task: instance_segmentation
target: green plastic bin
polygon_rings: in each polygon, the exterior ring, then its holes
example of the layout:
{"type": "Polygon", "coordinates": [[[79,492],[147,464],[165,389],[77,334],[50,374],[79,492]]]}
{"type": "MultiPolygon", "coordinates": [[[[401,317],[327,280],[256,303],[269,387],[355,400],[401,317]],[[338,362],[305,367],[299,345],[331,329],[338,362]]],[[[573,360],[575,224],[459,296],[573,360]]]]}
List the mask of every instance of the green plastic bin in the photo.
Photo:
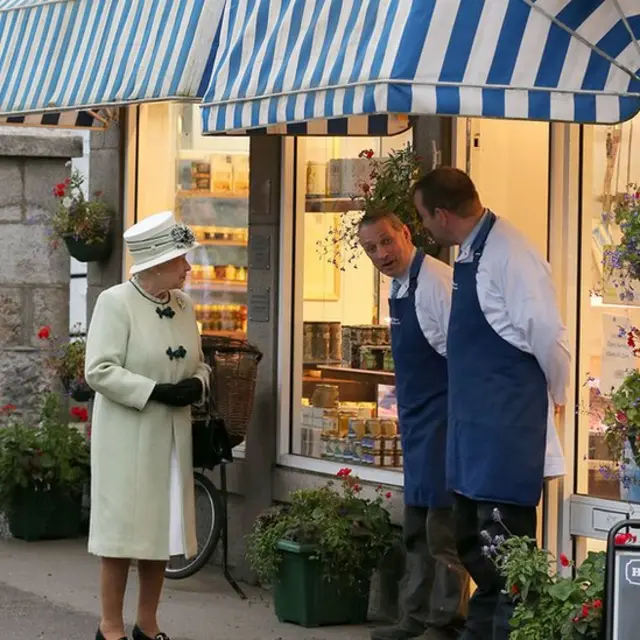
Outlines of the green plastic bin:
{"type": "Polygon", "coordinates": [[[274,586],[275,612],[281,622],[293,623],[307,628],[331,625],[365,624],[367,620],[369,600],[370,580],[362,581],[352,585],[324,580],[321,563],[311,558],[315,548],[310,545],[301,545],[287,541],[280,541],[277,546],[282,555],[278,578],[274,586]]]}

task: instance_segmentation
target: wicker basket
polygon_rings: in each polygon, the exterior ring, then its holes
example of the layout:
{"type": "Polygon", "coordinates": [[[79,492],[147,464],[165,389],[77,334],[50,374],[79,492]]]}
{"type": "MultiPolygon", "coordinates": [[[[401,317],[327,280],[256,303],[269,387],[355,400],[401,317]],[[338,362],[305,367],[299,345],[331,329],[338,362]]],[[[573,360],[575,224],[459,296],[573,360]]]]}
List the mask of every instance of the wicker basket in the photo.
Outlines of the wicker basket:
{"type": "Polygon", "coordinates": [[[201,340],[205,359],[212,371],[211,386],[215,408],[224,421],[228,432],[234,439],[244,439],[246,434],[253,407],[258,366],[263,354],[247,341],[230,338],[206,336],[201,340]]]}

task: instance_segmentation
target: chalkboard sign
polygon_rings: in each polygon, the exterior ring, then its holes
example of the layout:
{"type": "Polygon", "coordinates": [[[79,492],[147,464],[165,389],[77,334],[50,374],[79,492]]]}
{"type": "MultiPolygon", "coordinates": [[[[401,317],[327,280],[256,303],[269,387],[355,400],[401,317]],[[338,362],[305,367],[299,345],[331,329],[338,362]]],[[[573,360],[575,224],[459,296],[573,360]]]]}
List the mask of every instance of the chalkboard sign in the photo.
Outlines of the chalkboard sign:
{"type": "Polygon", "coordinates": [[[634,544],[616,545],[615,538],[618,533],[636,531],[635,535],[640,538],[640,521],[627,520],[616,524],[611,530],[608,537],[606,588],[606,640],[631,640],[640,636],[640,545],[634,544]]]}
{"type": "Polygon", "coordinates": [[[614,585],[614,595],[612,628],[614,640],[629,640],[640,635],[640,550],[628,551],[616,549],[616,567],[614,585]]]}

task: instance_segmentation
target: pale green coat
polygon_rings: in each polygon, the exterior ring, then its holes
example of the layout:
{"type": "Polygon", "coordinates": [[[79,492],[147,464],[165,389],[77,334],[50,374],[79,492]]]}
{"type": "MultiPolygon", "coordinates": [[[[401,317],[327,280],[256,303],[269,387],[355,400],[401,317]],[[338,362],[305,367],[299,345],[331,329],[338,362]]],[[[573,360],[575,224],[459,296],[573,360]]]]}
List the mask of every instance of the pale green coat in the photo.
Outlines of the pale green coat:
{"type": "Polygon", "coordinates": [[[88,552],[103,557],[167,560],[169,555],[170,507],[170,460],[174,438],[180,471],[183,497],[183,532],[188,557],[196,554],[196,548],[190,407],[172,408],[148,399],[156,383],[174,383],[196,375],[208,386],[209,369],[203,361],[201,343],[192,302],[183,292],[172,291],[170,305],[175,312],[174,318],[160,318],[156,311],[158,304],[142,295],[130,281],[103,291],[98,298],[88,333],[85,365],[87,382],[96,392],[93,411],[91,443],[91,514],[88,552]],[[171,360],[165,351],[170,347],[174,350],[182,346],[187,350],[186,358],[171,360]]]}

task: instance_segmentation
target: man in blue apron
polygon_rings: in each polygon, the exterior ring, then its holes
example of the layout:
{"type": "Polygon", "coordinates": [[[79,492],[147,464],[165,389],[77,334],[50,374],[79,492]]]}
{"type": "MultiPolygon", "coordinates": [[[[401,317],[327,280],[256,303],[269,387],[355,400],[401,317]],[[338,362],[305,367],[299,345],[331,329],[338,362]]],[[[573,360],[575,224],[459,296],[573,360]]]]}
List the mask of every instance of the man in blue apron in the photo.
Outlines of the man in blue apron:
{"type": "Polygon", "coordinates": [[[473,182],[464,172],[444,166],[429,173],[415,187],[415,204],[426,227],[441,244],[461,246],[455,267],[447,345],[449,380],[449,424],[447,446],[447,482],[456,497],[456,537],[459,556],[478,587],[471,599],[464,640],[508,640],[512,604],[503,591],[505,582],[482,552],[487,536],[510,534],[537,538],[536,509],[542,494],[544,478],[564,474],[563,459],[554,424],[553,403],[564,404],[570,361],[565,331],[556,302],[549,266],[525,237],[510,224],[483,207],[473,182]]]}
{"type": "Polygon", "coordinates": [[[440,640],[458,637],[463,624],[468,592],[468,577],[456,554],[452,508],[454,496],[446,489],[445,462],[447,426],[447,385],[446,336],[450,304],[452,271],[449,266],[416,250],[407,227],[392,213],[364,216],[359,228],[359,239],[367,255],[383,274],[393,278],[390,298],[391,340],[395,369],[399,420],[404,462],[404,539],[407,559],[402,600],[403,617],[396,626],[373,630],[373,640],[400,640],[419,637],[440,640]]]}

